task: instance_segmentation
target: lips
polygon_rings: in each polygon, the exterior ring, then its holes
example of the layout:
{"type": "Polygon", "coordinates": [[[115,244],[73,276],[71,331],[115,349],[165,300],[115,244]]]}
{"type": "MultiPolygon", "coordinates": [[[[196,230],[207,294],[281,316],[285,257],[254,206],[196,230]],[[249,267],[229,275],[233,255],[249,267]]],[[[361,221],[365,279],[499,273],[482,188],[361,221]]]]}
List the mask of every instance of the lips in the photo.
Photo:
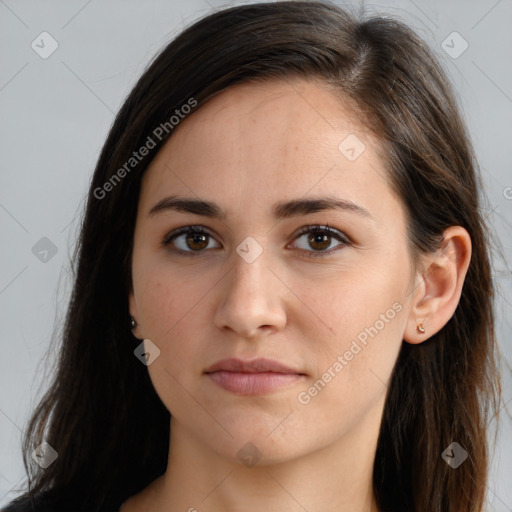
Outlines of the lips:
{"type": "Polygon", "coordinates": [[[287,386],[304,378],[306,374],[273,360],[262,358],[251,360],[244,360],[232,358],[219,361],[206,369],[204,373],[216,384],[225,390],[238,395],[260,395],[268,393],[287,386]]]}
{"type": "Polygon", "coordinates": [[[220,371],[248,373],[258,373],[269,372],[287,374],[303,374],[276,361],[264,358],[260,358],[251,360],[244,360],[232,358],[219,361],[208,368],[204,373],[210,373],[220,371]]]}

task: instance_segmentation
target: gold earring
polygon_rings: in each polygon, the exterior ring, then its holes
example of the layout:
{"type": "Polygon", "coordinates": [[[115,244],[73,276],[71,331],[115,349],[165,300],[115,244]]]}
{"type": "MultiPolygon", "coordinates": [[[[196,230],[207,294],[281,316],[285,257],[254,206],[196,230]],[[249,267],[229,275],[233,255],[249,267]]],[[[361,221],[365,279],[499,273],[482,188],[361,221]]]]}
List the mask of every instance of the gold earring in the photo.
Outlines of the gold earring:
{"type": "Polygon", "coordinates": [[[425,328],[423,327],[423,323],[418,323],[416,329],[419,334],[424,334],[425,332],[425,328]]]}

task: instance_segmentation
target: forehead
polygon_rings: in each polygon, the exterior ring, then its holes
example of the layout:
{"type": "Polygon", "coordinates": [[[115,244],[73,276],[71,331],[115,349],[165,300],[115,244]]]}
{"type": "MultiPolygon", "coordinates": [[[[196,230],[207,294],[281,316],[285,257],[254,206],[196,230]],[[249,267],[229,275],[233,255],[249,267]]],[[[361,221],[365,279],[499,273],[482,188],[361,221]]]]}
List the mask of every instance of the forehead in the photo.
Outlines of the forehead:
{"type": "Polygon", "coordinates": [[[206,197],[229,208],[229,202],[236,198],[238,207],[243,201],[247,209],[253,204],[272,204],[280,200],[311,195],[335,195],[336,191],[345,199],[360,203],[372,203],[373,210],[388,195],[392,194],[383,165],[377,153],[380,149],[377,140],[357,117],[357,112],[319,81],[305,80],[290,82],[273,80],[265,82],[254,82],[237,85],[221,92],[180,123],[171,137],[156,156],[144,175],[141,202],[162,198],[167,194],[206,197]]]}

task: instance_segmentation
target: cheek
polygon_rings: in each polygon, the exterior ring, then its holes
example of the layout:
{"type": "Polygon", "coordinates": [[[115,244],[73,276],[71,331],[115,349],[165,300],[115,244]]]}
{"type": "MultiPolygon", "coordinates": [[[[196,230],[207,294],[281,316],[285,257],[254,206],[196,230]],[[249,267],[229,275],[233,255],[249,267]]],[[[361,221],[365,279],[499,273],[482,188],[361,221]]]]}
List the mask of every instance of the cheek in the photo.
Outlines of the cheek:
{"type": "Polygon", "coordinates": [[[187,409],[194,406],[185,390],[190,389],[196,375],[202,370],[194,365],[199,364],[198,355],[202,352],[198,344],[200,337],[194,334],[198,333],[195,325],[194,316],[197,307],[201,307],[200,298],[186,291],[180,290],[180,286],[187,286],[187,283],[158,272],[154,272],[145,276],[147,285],[140,301],[142,312],[142,335],[152,341],[160,351],[159,357],[147,368],[151,380],[155,390],[171,414],[179,413],[181,417],[187,409]]]}
{"type": "MultiPolygon", "coordinates": [[[[384,400],[392,373],[402,341],[401,336],[404,310],[398,301],[390,307],[370,309],[368,302],[362,310],[347,302],[345,311],[354,315],[345,317],[345,324],[338,322],[334,327],[336,334],[323,336],[324,346],[320,349],[310,350],[313,370],[312,376],[295,398],[298,410],[303,410],[305,420],[325,425],[326,432],[336,431],[337,435],[341,435],[363,421],[364,417],[369,414],[384,400]],[[381,310],[385,320],[379,317],[381,310]]],[[[384,301],[384,306],[390,305],[384,301]]]]}
{"type": "Polygon", "coordinates": [[[144,336],[151,339],[163,341],[188,314],[193,314],[194,305],[200,300],[200,295],[187,279],[170,268],[168,263],[162,262],[157,258],[142,255],[138,261],[134,261],[134,290],[144,336]]]}
{"type": "Polygon", "coordinates": [[[200,341],[204,339],[205,327],[197,327],[204,324],[204,311],[206,295],[211,287],[206,284],[206,279],[192,282],[186,274],[171,272],[168,265],[159,265],[157,261],[145,266],[143,271],[138,276],[140,288],[135,287],[141,328],[141,335],[156,344],[160,351],[160,356],[148,369],[153,378],[165,378],[168,382],[170,373],[179,380],[194,372],[194,365],[201,363],[197,355],[201,353],[200,341]]]}
{"type": "Polygon", "coordinates": [[[407,320],[405,303],[407,286],[407,273],[398,271],[399,260],[391,266],[385,263],[380,266],[375,262],[371,271],[349,271],[339,274],[335,283],[331,282],[323,288],[323,293],[316,292],[309,295],[313,310],[319,314],[313,322],[311,316],[306,317],[300,326],[301,332],[306,333],[305,339],[319,340],[313,352],[309,346],[315,386],[305,390],[303,403],[310,400],[325,411],[335,409],[341,416],[350,417],[354,408],[363,410],[366,406],[386,392],[388,382],[402,343],[402,337],[407,320]]]}
{"type": "MultiPolygon", "coordinates": [[[[302,326],[320,333],[331,347],[341,350],[347,344],[346,350],[350,349],[350,341],[357,338],[363,343],[369,338],[394,339],[405,323],[405,302],[407,291],[406,273],[385,263],[379,262],[365,261],[363,265],[344,268],[316,279],[315,287],[310,286],[300,294],[310,312],[315,314],[304,315],[302,326]]],[[[300,291],[302,282],[296,281],[294,288],[300,291]]]]}

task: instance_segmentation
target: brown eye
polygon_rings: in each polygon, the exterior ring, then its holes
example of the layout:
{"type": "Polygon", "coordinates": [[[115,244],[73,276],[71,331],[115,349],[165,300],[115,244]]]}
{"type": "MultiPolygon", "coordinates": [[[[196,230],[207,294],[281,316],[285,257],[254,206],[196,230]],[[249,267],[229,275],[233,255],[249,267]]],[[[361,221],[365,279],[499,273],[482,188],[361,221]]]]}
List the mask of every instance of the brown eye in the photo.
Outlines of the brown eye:
{"type": "Polygon", "coordinates": [[[321,250],[326,249],[330,246],[331,242],[331,235],[314,233],[309,235],[308,242],[313,249],[317,250],[321,250]]]}
{"type": "Polygon", "coordinates": [[[188,247],[193,250],[200,250],[205,248],[208,244],[208,235],[200,233],[188,233],[185,239],[185,242],[188,247]]]}
{"type": "Polygon", "coordinates": [[[305,246],[299,247],[304,254],[309,257],[317,257],[328,256],[337,251],[344,246],[351,245],[351,243],[347,236],[338,230],[334,230],[328,226],[307,226],[302,228],[295,240],[306,238],[305,246]],[[337,240],[339,243],[334,249],[326,250],[333,244],[333,239],[337,240]],[[307,237],[303,237],[303,235],[307,235],[307,237]]]}
{"type": "Polygon", "coordinates": [[[168,234],[164,239],[162,243],[165,246],[172,246],[176,253],[182,255],[193,255],[193,253],[202,253],[205,249],[209,248],[210,242],[215,240],[207,230],[200,226],[185,226],[168,234]]]}

